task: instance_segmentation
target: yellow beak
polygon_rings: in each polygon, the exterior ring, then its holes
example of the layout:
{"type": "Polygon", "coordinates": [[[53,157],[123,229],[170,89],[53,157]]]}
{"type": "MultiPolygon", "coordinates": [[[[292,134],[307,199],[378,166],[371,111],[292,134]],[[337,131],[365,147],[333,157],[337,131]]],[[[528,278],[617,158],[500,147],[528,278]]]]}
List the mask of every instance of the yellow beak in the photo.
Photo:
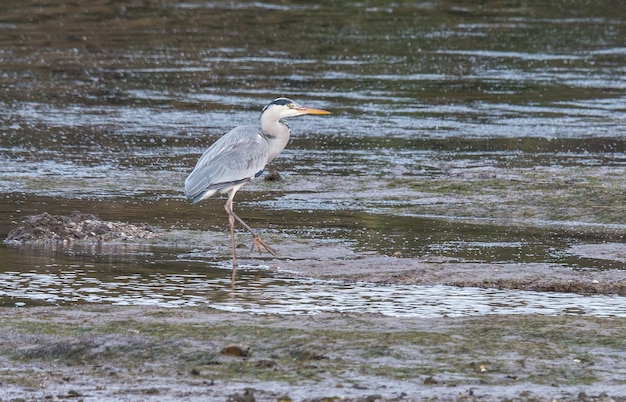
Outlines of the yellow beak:
{"type": "Polygon", "coordinates": [[[299,107],[295,109],[303,114],[307,114],[322,115],[331,114],[331,112],[324,110],[312,108],[303,107],[299,107]]]}

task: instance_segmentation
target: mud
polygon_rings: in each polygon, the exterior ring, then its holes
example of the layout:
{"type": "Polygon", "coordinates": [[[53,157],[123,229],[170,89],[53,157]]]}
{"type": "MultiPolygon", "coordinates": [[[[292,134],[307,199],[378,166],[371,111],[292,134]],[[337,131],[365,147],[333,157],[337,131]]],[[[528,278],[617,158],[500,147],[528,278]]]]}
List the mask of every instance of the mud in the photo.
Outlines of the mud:
{"type": "Polygon", "coordinates": [[[47,307],[3,310],[0,349],[3,400],[116,400],[163,401],[186,400],[247,401],[413,401],[431,400],[452,401],[468,400],[563,401],[626,401],[626,348],[623,335],[624,319],[598,319],[581,317],[501,316],[449,319],[397,319],[378,315],[348,314],[321,314],[313,316],[268,316],[222,313],[207,309],[165,309],[150,307],[75,306],[70,308],[47,307]]]}
{"type": "MultiPolygon", "coordinates": [[[[338,279],[352,281],[364,281],[382,284],[442,285],[469,287],[509,289],[590,294],[607,294],[626,295],[626,271],[603,271],[577,270],[549,264],[497,264],[487,263],[426,261],[415,258],[399,258],[379,256],[355,255],[353,260],[289,262],[281,265],[302,275],[327,279],[338,279]]],[[[624,248],[621,243],[614,247],[620,250],[624,248]]]]}
{"type": "Polygon", "coordinates": [[[77,241],[93,242],[105,242],[152,238],[157,235],[150,225],[144,224],[137,226],[129,223],[105,221],[93,214],[87,214],[77,211],[68,216],[56,215],[45,213],[28,217],[21,225],[10,232],[4,242],[9,245],[16,246],[27,244],[42,244],[65,243],[77,241]]]}

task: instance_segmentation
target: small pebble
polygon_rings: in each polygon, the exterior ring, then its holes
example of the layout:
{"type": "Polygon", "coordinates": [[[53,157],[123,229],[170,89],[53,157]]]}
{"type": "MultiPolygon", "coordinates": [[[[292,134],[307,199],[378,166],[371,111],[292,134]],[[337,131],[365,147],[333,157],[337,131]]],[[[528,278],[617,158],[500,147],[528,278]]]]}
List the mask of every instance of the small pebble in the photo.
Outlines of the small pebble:
{"type": "Polygon", "coordinates": [[[244,346],[231,344],[224,347],[221,351],[222,354],[227,355],[239,357],[245,357],[249,355],[249,349],[251,349],[247,346],[244,346]]]}

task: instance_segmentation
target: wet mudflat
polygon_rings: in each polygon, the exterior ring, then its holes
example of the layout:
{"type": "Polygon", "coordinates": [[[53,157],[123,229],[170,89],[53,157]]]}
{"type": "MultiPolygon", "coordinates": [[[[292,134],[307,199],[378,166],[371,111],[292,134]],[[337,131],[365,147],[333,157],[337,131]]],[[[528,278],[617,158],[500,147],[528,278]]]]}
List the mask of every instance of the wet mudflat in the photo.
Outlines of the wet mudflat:
{"type": "Polygon", "coordinates": [[[1,346],[3,398],[37,400],[81,398],[85,400],[242,400],[246,393],[259,401],[394,400],[537,400],[623,401],[625,367],[624,320],[587,317],[507,316],[486,316],[474,318],[395,318],[382,315],[322,313],[310,316],[288,315],[251,315],[219,312],[204,308],[168,309],[91,305],[74,307],[35,307],[28,309],[7,309],[4,314],[1,346]]]}
{"type": "Polygon", "coordinates": [[[535,399],[624,398],[622,341],[616,329],[624,325],[626,180],[624,12],[620,2],[483,3],[330,3],[290,5],[260,2],[115,2],[102,0],[86,4],[58,2],[2,2],[0,12],[0,236],[4,238],[30,216],[43,213],[68,216],[77,210],[108,221],[153,226],[160,236],[139,241],[51,243],[1,247],[0,302],[3,306],[4,366],[37,371],[6,370],[0,381],[13,387],[2,398],[164,399],[213,397],[219,400],[253,387],[256,400],[275,400],[286,394],[295,400],[329,397],[535,399]],[[182,197],[184,179],[205,147],[236,124],[254,124],[265,102],[284,95],[311,106],[332,110],[333,116],[292,120],[292,143],[272,165],[284,180],[251,182],[238,195],[237,210],[278,252],[277,258],[249,252],[250,236],[239,234],[242,267],[237,288],[230,288],[227,221],[219,198],[192,207],[182,197]],[[250,356],[223,356],[218,352],[228,343],[249,345],[250,356]],[[130,344],[139,354],[121,359],[130,344]],[[141,382],[131,383],[135,370],[143,370],[141,382]],[[164,361],[173,352],[182,351],[179,359],[164,361]],[[181,328],[184,316],[197,321],[181,328]],[[534,349],[527,340],[543,341],[534,349]],[[579,342],[565,335],[574,330],[579,342]]]}

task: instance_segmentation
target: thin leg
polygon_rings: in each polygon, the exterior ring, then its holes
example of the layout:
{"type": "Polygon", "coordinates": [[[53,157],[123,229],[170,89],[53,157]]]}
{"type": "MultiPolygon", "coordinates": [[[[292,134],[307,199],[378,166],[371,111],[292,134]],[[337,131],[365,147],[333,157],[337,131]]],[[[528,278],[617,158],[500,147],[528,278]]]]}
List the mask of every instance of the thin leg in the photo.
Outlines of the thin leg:
{"type": "Polygon", "coordinates": [[[235,218],[231,215],[229,215],[230,232],[231,238],[232,253],[233,259],[233,273],[238,265],[238,261],[237,261],[235,249],[236,249],[235,238],[234,228],[234,224],[235,218]]]}
{"type": "Polygon", "coordinates": [[[237,262],[235,250],[234,225],[235,220],[239,222],[242,226],[252,234],[253,238],[254,245],[258,250],[261,254],[261,246],[271,254],[275,255],[274,251],[264,242],[263,242],[258,234],[245,222],[234,213],[233,208],[233,202],[234,196],[239,187],[235,187],[228,192],[228,199],[224,207],[226,211],[229,216],[230,227],[231,231],[231,238],[233,258],[233,272],[237,266],[237,262]]]}
{"type": "Polygon", "coordinates": [[[236,274],[238,263],[235,251],[235,247],[234,224],[234,219],[233,217],[229,215],[230,230],[231,236],[232,254],[233,258],[232,262],[233,266],[231,276],[231,283],[234,287],[235,282],[236,274]]]}
{"type": "Polygon", "coordinates": [[[251,233],[253,237],[253,243],[259,251],[259,254],[261,254],[261,246],[272,255],[275,255],[275,253],[260,237],[257,233],[231,210],[229,215],[235,219],[251,233]]]}

